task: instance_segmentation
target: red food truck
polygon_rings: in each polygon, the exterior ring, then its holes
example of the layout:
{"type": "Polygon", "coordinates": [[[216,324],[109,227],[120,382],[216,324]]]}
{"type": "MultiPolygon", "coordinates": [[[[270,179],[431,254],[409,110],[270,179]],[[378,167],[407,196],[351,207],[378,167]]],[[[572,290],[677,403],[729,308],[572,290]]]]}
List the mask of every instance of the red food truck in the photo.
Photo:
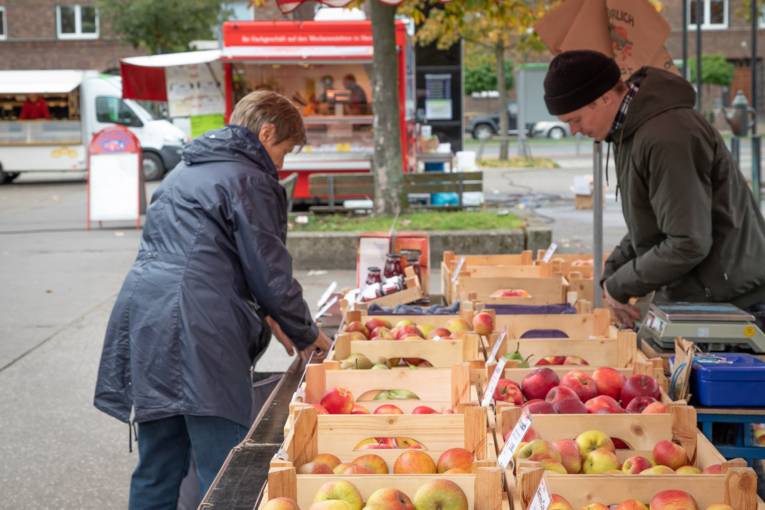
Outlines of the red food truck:
{"type": "MultiPolygon", "coordinates": [[[[123,98],[167,101],[171,90],[205,90],[204,84],[184,86],[177,83],[177,76],[190,76],[191,82],[203,75],[209,78],[208,94],[215,94],[215,82],[219,88],[220,124],[227,120],[236,102],[249,92],[260,89],[274,90],[292,99],[303,113],[307,130],[307,144],[298,152],[287,156],[280,178],[298,173],[295,201],[311,201],[307,178],[313,173],[369,172],[373,152],[372,71],[373,53],[371,25],[369,21],[250,21],[224,22],[222,50],[130,58],[122,60],[123,98]],[[179,73],[170,69],[179,66],[199,66],[200,72],[179,73]]],[[[396,21],[396,38],[401,137],[404,171],[409,172],[415,169],[415,140],[414,53],[405,22],[396,21]]],[[[206,98],[197,103],[209,106],[217,102],[206,98]]]]}

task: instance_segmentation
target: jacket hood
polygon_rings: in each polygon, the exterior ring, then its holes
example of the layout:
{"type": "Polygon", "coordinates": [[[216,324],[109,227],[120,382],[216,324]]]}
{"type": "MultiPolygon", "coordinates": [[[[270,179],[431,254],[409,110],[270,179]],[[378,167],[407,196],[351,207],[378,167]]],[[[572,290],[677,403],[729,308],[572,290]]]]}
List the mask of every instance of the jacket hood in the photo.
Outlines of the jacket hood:
{"type": "Polygon", "coordinates": [[[668,110],[679,108],[694,108],[696,95],[691,85],[683,78],[667,71],[656,68],[642,67],[630,77],[629,81],[639,85],[639,90],[628,110],[622,134],[617,134],[613,139],[629,138],[648,120],[668,110]]]}
{"type": "Polygon", "coordinates": [[[278,172],[267,152],[255,135],[249,129],[234,125],[230,125],[220,129],[211,131],[195,139],[184,148],[182,158],[186,165],[190,166],[209,163],[232,162],[241,163],[258,168],[278,179],[278,172]]]}

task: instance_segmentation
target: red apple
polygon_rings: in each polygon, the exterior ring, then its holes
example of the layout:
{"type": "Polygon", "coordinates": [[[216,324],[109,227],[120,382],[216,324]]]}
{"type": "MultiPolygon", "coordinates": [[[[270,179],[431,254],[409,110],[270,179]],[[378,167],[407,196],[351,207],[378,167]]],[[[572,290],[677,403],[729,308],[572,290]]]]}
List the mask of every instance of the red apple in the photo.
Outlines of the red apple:
{"type": "Polygon", "coordinates": [[[551,501],[549,506],[547,510],[573,510],[572,506],[566,499],[561,496],[557,494],[553,494],[551,497],[551,501]]]}
{"type": "Polygon", "coordinates": [[[559,414],[587,414],[588,412],[584,404],[576,397],[566,398],[558,401],[553,404],[554,411],[559,414]]]}
{"type": "Polygon", "coordinates": [[[284,497],[278,497],[269,500],[262,508],[262,510],[299,510],[297,503],[292,498],[284,497]]]}
{"type": "Polygon", "coordinates": [[[555,410],[552,404],[540,399],[536,399],[526,402],[523,406],[523,408],[528,410],[529,414],[556,414],[555,410]]]}
{"type": "Polygon", "coordinates": [[[722,472],[722,465],[720,464],[714,464],[707,466],[702,470],[703,474],[721,474],[722,472]]]}
{"type": "Polygon", "coordinates": [[[649,404],[643,409],[642,414],[661,414],[669,412],[668,407],[664,404],[660,402],[654,402],[649,404]]]}
{"type": "Polygon", "coordinates": [[[556,373],[549,368],[543,367],[534,370],[523,378],[521,386],[523,394],[528,400],[539,399],[544,399],[548,392],[554,387],[558,385],[560,381],[556,373]]]}
{"type": "Polygon", "coordinates": [[[653,397],[647,396],[639,396],[632,399],[629,404],[626,408],[626,411],[632,413],[642,413],[643,411],[649,404],[657,402],[653,397]]]}
{"type": "Polygon", "coordinates": [[[587,412],[591,414],[620,414],[625,412],[621,407],[617,401],[610,397],[605,395],[599,395],[585,402],[585,407],[587,408],[587,412]]]}
{"type": "Polygon", "coordinates": [[[368,319],[364,326],[368,331],[372,332],[379,327],[383,327],[388,329],[392,329],[392,324],[387,320],[380,318],[375,317],[375,318],[368,319]]]}
{"type": "Polygon", "coordinates": [[[632,399],[638,396],[650,396],[657,400],[661,399],[659,385],[653,377],[640,374],[635,374],[626,379],[620,395],[620,399],[623,406],[628,406],[632,399]]]}
{"type": "Polygon", "coordinates": [[[302,465],[298,468],[297,473],[302,474],[333,474],[333,467],[325,463],[312,461],[302,465]]]}
{"type": "Polygon", "coordinates": [[[561,460],[561,454],[550,442],[540,439],[536,439],[528,443],[518,449],[518,458],[522,460],[535,461],[542,461],[546,460],[559,463],[561,460]]]}
{"type": "Polygon", "coordinates": [[[369,338],[369,330],[359,321],[354,321],[349,323],[344,327],[343,332],[347,333],[358,332],[362,333],[366,338],[369,338]]]}
{"type": "MultiPolygon", "coordinates": [[[[529,427],[522,440],[523,443],[526,443],[538,438],[539,438],[535,431],[533,427],[529,427]]],[[[512,433],[512,429],[509,429],[503,436],[504,441],[507,442],[509,438],[512,433]]]]}
{"type": "Polygon", "coordinates": [[[331,390],[322,397],[320,404],[326,409],[329,414],[350,414],[354,405],[353,394],[348,390],[341,387],[336,387],[331,390]]]}
{"type": "Polygon", "coordinates": [[[481,311],[473,317],[473,330],[480,335],[488,335],[492,333],[494,329],[494,315],[486,311],[481,311]]]}
{"type": "Polygon", "coordinates": [[[668,440],[662,440],[655,444],[652,452],[654,460],[658,465],[664,465],[674,470],[675,470],[690,463],[685,449],[681,446],[668,440]]]}
{"type": "Polygon", "coordinates": [[[379,406],[374,410],[373,414],[405,414],[398,406],[391,404],[385,404],[379,406]]]}
{"type": "Polygon", "coordinates": [[[403,326],[399,328],[394,338],[397,340],[409,339],[406,337],[413,337],[424,338],[422,334],[415,324],[409,324],[403,326]]]}
{"type": "Polygon", "coordinates": [[[438,471],[436,465],[431,457],[423,451],[417,450],[407,450],[400,455],[395,461],[393,469],[393,473],[398,474],[434,474],[438,471]]]}
{"type": "Polygon", "coordinates": [[[416,510],[410,499],[406,494],[399,490],[394,488],[381,488],[372,493],[367,500],[365,508],[374,509],[397,510],[416,510]]]}
{"type": "Polygon", "coordinates": [[[365,468],[375,474],[388,474],[389,472],[386,461],[380,456],[373,454],[366,454],[353,459],[352,464],[365,468]]]}
{"type": "Polygon", "coordinates": [[[428,335],[428,339],[434,339],[437,337],[441,339],[446,339],[450,338],[452,334],[450,330],[442,327],[439,327],[432,330],[428,335]]]}
{"type": "Polygon", "coordinates": [[[384,340],[396,339],[391,329],[381,326],[371,331],[370,340],[379,339],[386,339],[384,340]]]}
{"type": "Polygon", "coordinates": [[[631,499],[620,502],[613,510],[648,510],[648,507],[643,503],[638,500],[634,499],[631,499]]]}
{"type": "Polygon", "coordinates": [[[495,401],[513,402],[516,405],[523,405],[523,395],[520,388],[518,386],[514,381],[506,379],[500,379],[495,389],[493,397],[495,401]]]}
{"type": "Polygon", "coordinates": [[[334,468],[333,473],[336,474],[348,475],[363,474],[374,474],[374,472],[369,468],[365,466],[349,463],[342,463],[334,468]]]}
{"type": "Polygon", "coordinates": [[[552,443],[553,447],[557,449],[561,456],[561,463],[565,468],[567,473],[571,474],[575,474],[580,472],[582,465],[581,453],[577,444],[573,439],[562,439],[552,443]]]}
{"type": "Polygon", "coordinates": [[[556,365],[562,365],[565,360],[566,356],[548,356],[540,359],[536,362],[535,366],[556,365]]]}
{"type": "Polygon", "coordinates": [[[587,373],[580,371],[571,371],[564,375],[560,382],[561,386],[569,387],[576,392],[582,402],[586,402],[588,400],[597,396],[598,394],[595,381],[587,373]]]}
{"type": "Polygon", "coordinates": [[[616,449],[630,449],[630,447],[626,442],[619,438],[610,437],[616,449]]]}
{"type": "Polygon", "coordinates": [[[658,492],[653,497],[650,502],[650,510],[697,510],[697,506],[695,501],[691,495],[684,491],[680,490],[671,489],[658,492]]]}
{"type": "Polygon", "coordinates": [[[565,365],[577,365],[586,366],[590,364],[585,360],[579,356],[566,356],[566,357],[563,363],[565,365]]]}
{"type": "Polygon", "coordinates": [[[551,388],[545,397],[545,401],[553,404],[564,399],[571,398],[575,398],[578,400],[580,400],[577,393],[571,388],[562,385],[551,388]]]}
{"type": "Polygon", "coordinates": [[[629,474],[638,474],[643,471],[652,467],[653,466],[652,462],[648,459],[644,457],[639,455],[635,455],[625,459],[622,465],[622,472],[629,474]]]}
{"type": "Polygon", "coordinates": [[[609,396],[615,399],[619,399],[625,380],[625,376],[619,371],[613,368],[607,367],[602,367],[597,369],[593,372],[592,377],[595,382],[599,394],[609,396]]]}
{"type": "Polygon", "coordinates": [[[332,470],[341,463],[341,460],[333,454],[323,453],[325,454],[320,454],[313,458],[312,461],[314,463],[320,463],[327,464],[332,470]]]}
{"type": "Polygon", "coordinates": [[[412,414],[440,414],[435,410],[428,406],[417,406],[412,410],[412,414]]]}
{"type": "Polygon", "coordinates": [[[463,448],[452,448],[443,452],[439,457],[437,464],[437,469],[438,473],[445,473],[451,469],[458,468],[470,472],[473,464],[473,453],[463,448]]]}
{"type": "Polygon", "coordinates": [[[352,409],[351,414],[357,414],[355,415],[362,414],[370,414],[369,410],[363,406],[356,404],[354,404],[352,409]]]}

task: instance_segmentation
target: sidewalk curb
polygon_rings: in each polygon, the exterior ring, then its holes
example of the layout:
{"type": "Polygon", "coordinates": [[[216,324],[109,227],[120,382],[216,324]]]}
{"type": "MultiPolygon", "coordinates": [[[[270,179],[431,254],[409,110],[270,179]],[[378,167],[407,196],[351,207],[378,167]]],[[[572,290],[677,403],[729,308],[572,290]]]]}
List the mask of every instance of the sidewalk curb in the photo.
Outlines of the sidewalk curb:
{"type": "MultiPolygon", "coordinates": [[[[528,227],[524,229],[505,230],[463,231],[430,231],[431,268],[440,263],[444,251],[450,250],[456,253],[479,254],[519,253],[526,249],[536,250],[547,248],[552,240],[552,230],[545,227],[528,227]]],[[[287,246],[293,260],[293,268],[298,269],[340,269],[347,270],[356,268],[356,253],[358,241],[358,233],[334,232],[288,233],[287,246]]]]}

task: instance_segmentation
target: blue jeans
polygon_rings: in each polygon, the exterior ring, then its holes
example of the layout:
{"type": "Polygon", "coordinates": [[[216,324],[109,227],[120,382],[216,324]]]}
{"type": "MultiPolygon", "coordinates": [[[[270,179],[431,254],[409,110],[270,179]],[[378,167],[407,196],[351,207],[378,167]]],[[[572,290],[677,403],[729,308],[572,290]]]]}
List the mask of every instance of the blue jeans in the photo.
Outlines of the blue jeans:
{"type": "Polygon", "coordinates": [[[221,417],[193,416],[187,415],[172,417],[138,424],[138,439],[139,461],[131,480],[129,503],[129,510],[176,510],[181,482],[188,469],[191,455],[193,455],[202,496],[206,493],[231,449],[243,440],[248,428],[221,417]]]}

